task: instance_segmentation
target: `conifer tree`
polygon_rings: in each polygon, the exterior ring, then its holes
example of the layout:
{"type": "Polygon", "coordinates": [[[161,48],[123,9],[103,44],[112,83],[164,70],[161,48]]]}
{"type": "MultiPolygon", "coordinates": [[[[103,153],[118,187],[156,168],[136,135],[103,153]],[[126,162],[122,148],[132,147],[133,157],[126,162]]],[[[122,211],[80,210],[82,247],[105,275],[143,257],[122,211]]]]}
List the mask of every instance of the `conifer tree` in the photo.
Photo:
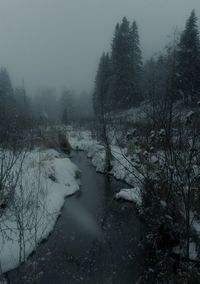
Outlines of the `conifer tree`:
{"type": "Polygon", "coordinates": [[[111,76],[111,66],[110,57],[108,53],[106,55],[104,52],[102,56],[101,56],[99,64],[95,82],[95,89],[93,97],[93,102],[95,113],[98,114],[110,110],[110,103],[109,92],[111,76]]]}
{"type": "Polygon", "coordinates": [[[133,105],[134,105],[141,101],[141,85],[140,87],[141,80],[142,62],[142,55],[140,47],[140,41],[139,37],[138,28],[136,21],[134,21],[131,28],[131,35],[132,51],[133,77],[134,84],[133,97],[133,105]]]}
{"type": "Polygon", "coordinates": [[[130,28],[130,24],[126,18],[124,17],[121,24],[116,26],[114,37],[112,45],[112,68],[113,72],[112,91],[112,102],[114,109],[125,109],[129,107],[132,102],[133,90],[134,90],[133,71],[133,58],[131,38],[130,28]]]}
{"type": "Polygon", "coordinates": [[[193,10],[188,20],[187,20],[185,29],[182,34],[181,37],[178,50],[178,71],[179,81],[178,79],[179,90],[183,97],[186,104],[188,104],[189,101],[197,99],[200,95],[199,93],[200,89],[200,42],[197,21],[198,20],[195,14],[195,11],[193,10]]]}
{"type": "Polygon", "coordinates": [[[142,56],[141,54],[139,37],[137,23],[134,21],[131,27],[126,17],[124,17],[121,24],[117,24],[115,30],[112,46],[112,80],[111,84],[113,108],[118,109],[124,109],[129,108],[134,105],[138,103],[140,99],[140,76],[142,65],[142,56]]]}
{"type": "Polygon", "coordinates": [[[0,73],[0,96],[12,96],[13,94],[13,90],[9,74],[6,68],[1,68],[0,73]]]}
{"type": "Polygon", "coordinates": [[[14,115],[15,109],[15,105],[13,93],[13,89],[10,78],[9,74],[6,68],[1,68],[0,71],[0,117],[1,121],[3,120],[5,124],[5,121],[12,120],[14,115]]]}

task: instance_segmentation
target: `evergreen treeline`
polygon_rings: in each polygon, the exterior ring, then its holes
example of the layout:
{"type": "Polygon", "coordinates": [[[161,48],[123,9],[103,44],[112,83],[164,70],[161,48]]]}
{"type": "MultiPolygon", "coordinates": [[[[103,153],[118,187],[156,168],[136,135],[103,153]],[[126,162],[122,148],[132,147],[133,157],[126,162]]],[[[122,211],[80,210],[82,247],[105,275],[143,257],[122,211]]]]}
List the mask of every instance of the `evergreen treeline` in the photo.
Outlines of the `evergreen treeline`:
{"type": "Polygon", "coordinates": [[[11,81],[10,76],[6,68],[1,68],[0,71],[0,122],[1,120],[0,127],[0,144],[5,143],[8,145],[10,143],[15,143],[16,139],[20,139],[22,134],[23,130],[30,128],[30,118],[31,116],[29,99],[28,98],[24,86],[20,86],[16,88],[13,87],[11,81]]]}
{"type": "Polygon", "coordinates": [[[25,87],[23,86],[13,87],[10,76],[6,68],[0,68],[0,141],[0,145],[5,144],[7,145],[11,143],[17,145],[20,140],[26,138],[33,129],[37,129],[40,124],[46,126],[52,123],[60,123],[68,124],[77,123],[89,119],[92,115],[92,106],[90,93],[85,93],[77,94],[69,90],[65,90],[59,95],[54,89],[48,88],[41,88],[36,91],[34,98],[31,99],[27,94],[25,87]]]}
{"type": "Polygon", "coordinates": [[[103,53],[99,65],[96,77],[95,89],[93,99],[95,111],[99,113],[102,107],[106,110],[115,110],[126,109],[131,106],[129,105],[138,104],[141,99],[141,93],[139,84],[142,66],[142,58],[139,39],[138,28],[135,20],[131,26],[128,20],[124,17],[121,24],[117,24],[115,30],[111,48],[111,55],[103,53]]]}
{"type": "Polygon", "coordinates": [[[179,80],[178,81],[178,85],[180,92],[186,104],[190,101],[199,100],[200,98],[200,43],[199,32],[197,24],[198,19],[197,18],[194,10],[193,10],[188,20],[187,20],[185,29],[182,34],[177,49],[178,63],[177,67],[179,80]]]}
{"type": "Polygon", "coordinates": [[[103,108],[103,112],[127,109],[138,105],[143,100],[154,101],[154,103],[160,100],[172,101],[181,100],[187,105],[200,100],[200,41],[198,23],[198,19],[193,10],[186,23],[184,31],[179,35],[175,36],[172,43],[168,46],[166,50],[156,57],[153,57],[142,65],[142,55],[140,47],[140,41],[137,23],[134,21],[131,25],[125,16],[121,23],[116,25],[111,47],[111,53],[103,54],[100,59],[95,82],[95,88],[93,98],[94,109],[96,114],[101,113],[103,108]]]}
{"type": "Polygon", "coordinates": [[[16,119],[20,117],[28,117],[30,114],[30,103],[24,86],[19,86],[15,88],[13,86],[11,81],[10,76],[6,68],[1,68],[0,71],[0,110],[1,122],[5,122],[7,121],[16,119]]]}

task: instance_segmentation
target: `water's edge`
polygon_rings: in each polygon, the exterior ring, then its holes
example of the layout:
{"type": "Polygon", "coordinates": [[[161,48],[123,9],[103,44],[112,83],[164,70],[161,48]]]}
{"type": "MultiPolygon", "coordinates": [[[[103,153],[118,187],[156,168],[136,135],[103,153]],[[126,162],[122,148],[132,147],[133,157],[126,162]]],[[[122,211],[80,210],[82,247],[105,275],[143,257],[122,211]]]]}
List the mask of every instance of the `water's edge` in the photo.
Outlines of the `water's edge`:
{"type": "Polygon", "coordinates": [[[133,283],[138,278],[140,269],[139,265],[137,244],[140,239],[142,227],[136,210],[132,204],[124,202],[120,203],[113,200],[114,194],[126,185],[116,180],[112,177],[96,173],[94,168],[84,152],[74,152],[71,159],[78,167],[82,171],[81,180],[81,191],[74,196],[66,199],[62,214],[58,220],[53,232],[46,243],[41,244],[34,255],[23,265],[7,274],[10,283],[35,283],[42,283],[46,284],[61,283],[112,283],[133,283]]]}

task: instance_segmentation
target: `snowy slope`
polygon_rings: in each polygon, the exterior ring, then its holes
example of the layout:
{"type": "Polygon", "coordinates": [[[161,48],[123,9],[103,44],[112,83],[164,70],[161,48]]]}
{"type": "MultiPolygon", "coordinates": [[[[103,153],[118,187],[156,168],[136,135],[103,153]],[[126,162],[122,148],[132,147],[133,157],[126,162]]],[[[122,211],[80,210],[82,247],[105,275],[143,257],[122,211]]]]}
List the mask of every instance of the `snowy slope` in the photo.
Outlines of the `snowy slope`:
{"type": "Polygon", "coordinates": [[[24,261],[36,247],[41,240],[47,238],[49,234],[52,230],[60,213],[61,209],[64,204],[64,199],[65,197],[74,193],[79,189],[79,182],[75,179],[77,168],[69,159],[64,157],[54,150],[43,150],[45,151],[34,150],[26,155],[23,166],[22,173],[20,180],[21,182],[17,185],[15,197],[15,202],[9,207],[4,215],[0,219],[0,248],[1,252],[0,257],[0,263],[2,272],[5,272],[18,266],[20,262],[24,261]]]}
{"type": "Polygon", "coordinates": [[[128,189],[121,189],[119,193],[116,194],[116,199],[122,199],[136,203],[139,207],[140,206],[142,202],[141,193],[140,188],[132,188],[128,189]]]}
{"type": "MultiPolygon", "coordinates": [[[[81,131],[77,136],[76,132],[68,132],[68,138],[71,145],[73,149],[86,151],[89,158],[91,158],[92,163],[96,168],[97,172],[105,173],[105,150],[103,145],[102,145],[91,137],[91,133],[88,131],[81,131]]],[[[142,181],[142,178],[138,172],[136,173],[133,172],[133,169],[131,157],[126,156],[127,149],[122,149],[115,145],[111,145],[111,150],[113,158],[112,163],[112,167],[111,174],[117,179],[124,181],[132,186],[140,186],[140,178],[142,181]]]]}

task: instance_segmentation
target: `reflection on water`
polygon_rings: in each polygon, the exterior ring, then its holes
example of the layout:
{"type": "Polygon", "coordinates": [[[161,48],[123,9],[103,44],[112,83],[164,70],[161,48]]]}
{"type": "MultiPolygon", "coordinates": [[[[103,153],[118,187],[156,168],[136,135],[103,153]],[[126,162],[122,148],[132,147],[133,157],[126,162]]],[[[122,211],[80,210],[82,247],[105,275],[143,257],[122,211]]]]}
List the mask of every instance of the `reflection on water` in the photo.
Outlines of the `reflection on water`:
{"type": "Polygon", "coordinates": [[[85,207],[75,200],[71,204],[70,201],[65,209],[64,214],[66,218],[70,218],[72,223],[79,228],[78,229],[78,230],[87,235],[91,236],[92,238],[96,238],[100,240],[102,237],[102,232],[96,220],[91,213],[89,213],[85,207]]]}
{"type": "Polygon", "coordinates": [[[81,193],[67,199],[61,216],[58,221],[55,229],[49,239],[45,244],[41,244],[34,256],[30,257],[26,264],[8,274],[11,283],[30,283],[53,284],[88,283],[95,284],[114,283],[118,284],[122,283],[131,284],[137,279],[139,272],[139,258],[137,246],[140,235],[141,225],[138,219],[136,211],[131,203],[119,203],[113,200],[114,193],[124,186],[124,184],[113,179],[96,173],[90,162],[82,151],[74,154],[73,161],[79,168],[82,172],[81,179],[81,193]]]}

